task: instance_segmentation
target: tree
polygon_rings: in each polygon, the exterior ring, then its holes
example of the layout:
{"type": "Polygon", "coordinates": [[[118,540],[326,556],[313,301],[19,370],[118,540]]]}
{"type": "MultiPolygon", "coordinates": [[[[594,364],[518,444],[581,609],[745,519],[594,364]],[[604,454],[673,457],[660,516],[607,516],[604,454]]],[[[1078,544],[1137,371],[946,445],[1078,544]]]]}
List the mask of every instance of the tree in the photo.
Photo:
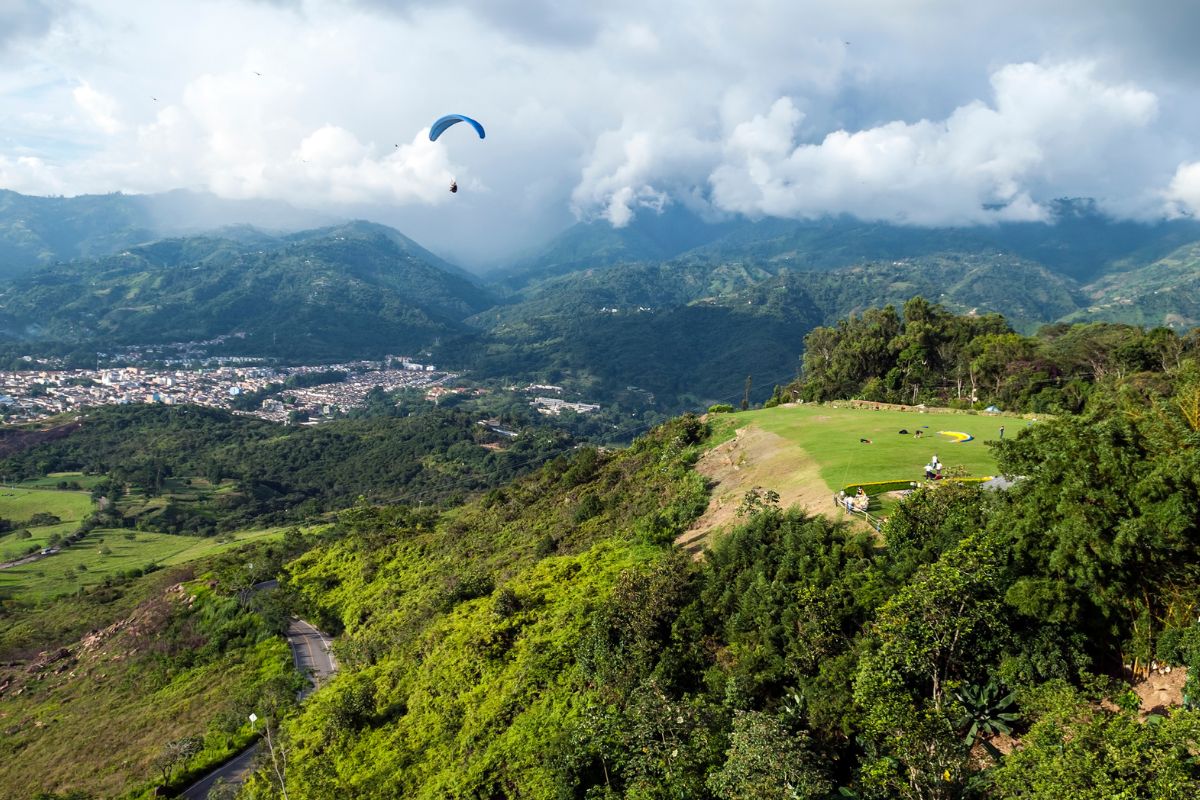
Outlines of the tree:
{"type": "MultiPolygon", "coordinates": [[[[976,533],[945,553],[936,563],[921,568],[910,582],[879,609],[871,632],[878,646],[864,659],[856,686],[856,696],[863,707],[876,707],[883,713],[898,691],[918,691],[940,709],[948,680],[961,676],[968,666],[982,662],[1002,644],[1007,630],[1000,613],[1003,582],[997,545],[984,536],[976,533]]],[[[889,726],[884,713],[881,723],[889,726]]]]}
{"type": "Polygon", "coordinates": [[[750,516],[767,511],[779,511],[780,496],[778,492],[772,489],[762,490],[762,487],[754,487],[744,494],[743,499],[736,512],[737,516],[742,517],[750,516]]]}
{"type": "Polygon", "coordinates": [[[1027,617],[1045,622],[1063,623],[1090,633],[1097,642],[1121,646],[1126,652],[1122,663],[1148,663],[1156,633],[1171,616],[1182,587],[1195,586],[1194,566],[1200,554],[1200,487],[1192,477],[1200,470],[1200,452],[1173,405],[1163,401],[1150,407],[1119,406],[1095,418],[1064,418],[1035,426],[1030,432],[997,447],[1002,473],[1026,476],[992,516],[990,527],[1010,539],[1016,578],[1005,599],[1027,617]]]}
{"type": "Polygon", "coordinates": [[[802,800],[828,797],[833,788],[832,782],[822,767],[820,758],[811,746],[809,736],[803,732],[796,734],[790,731],[775,717],[762,712],[738,712],[734,717],[725,764],[708,779],[708,787],[721,800],[802,800]]]}
{"type": "Polygon", "coordinates": [[[177,739],[170,741],[164,745],[154,760],[154,765],[160,774],[162,785],[168,784],[176,767],[184,764],[201,751],[203,743],[199,737],[191,736],[177,739]]]}
{"type": "Polygon", "coordinates": [[[1194,754],[1200,746],[1200,712],[1179,710],[1166,717],[1152,718],[1143,724],[1132,712],[1106,711],[1063,684],[1055,682],[1033,694],[1032,700],[1038,708],[1038,719],[1022,738],[1022,746],[1006,757],[1001,764],[988,773],[993,797],[1029,800],[1106,800],[1110,798],[1154,798],[1158,800],[1184,800],[1200,796],[1200,772],[1196,768],[1194,754]]]}

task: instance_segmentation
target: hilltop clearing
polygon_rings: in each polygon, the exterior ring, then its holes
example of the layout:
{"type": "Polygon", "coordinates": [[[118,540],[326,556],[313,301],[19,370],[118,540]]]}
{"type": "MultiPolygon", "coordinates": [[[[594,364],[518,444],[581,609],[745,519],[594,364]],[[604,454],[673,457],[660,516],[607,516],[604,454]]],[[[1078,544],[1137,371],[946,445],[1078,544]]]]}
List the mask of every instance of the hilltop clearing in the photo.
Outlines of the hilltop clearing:
{"type": "Polygon", "coordinates": [[[978,477],[995,474],[996,461],[986,441],[998,439],[1001,425],[1010,437],[1032,424],[1032,419],[990,414],[979,415],[934,408],[904,410],[880,404],[787,404],[768,409],[714,417],[715,440],[722,442],[702,456],[696,468],[714,484],[707,511],[676,543],[695,553],[708,543],[711,532],[738,521],[737,512],[748,492],[756,489],[777,491],[781,508],[797,505],[814,513],[830,512],[832,495],[849,484],[923,480],[923,467],[935,454],[949,470],[978,477]],[[943,431],[972,436],[970,441],[958,441],[943,431]]]}

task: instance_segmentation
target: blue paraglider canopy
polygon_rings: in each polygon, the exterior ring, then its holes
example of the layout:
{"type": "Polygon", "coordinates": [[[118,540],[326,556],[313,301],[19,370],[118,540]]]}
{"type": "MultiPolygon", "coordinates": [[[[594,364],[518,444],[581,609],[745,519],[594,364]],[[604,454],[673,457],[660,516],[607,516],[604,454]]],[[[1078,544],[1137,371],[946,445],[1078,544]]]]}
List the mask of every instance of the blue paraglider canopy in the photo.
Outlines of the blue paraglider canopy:
{"type": "Polygon", "coordinates": [[[480,139],[485,138],[485,132],[483,126],[477,121],[464,115],[458,114],[451,114],[442,117],[435,121],[430,130],[429,137],[430,141],[436,141],[443,132],[452,126],[460,122],[465,122],[472,126],[478,134],[480,139]]]}

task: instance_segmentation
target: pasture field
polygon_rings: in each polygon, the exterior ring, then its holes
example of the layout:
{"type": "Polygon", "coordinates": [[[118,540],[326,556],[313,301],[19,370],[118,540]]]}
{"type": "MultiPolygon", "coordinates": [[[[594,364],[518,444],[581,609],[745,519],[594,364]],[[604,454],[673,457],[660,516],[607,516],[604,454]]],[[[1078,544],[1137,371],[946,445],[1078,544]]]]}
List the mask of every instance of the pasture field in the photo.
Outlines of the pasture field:
{"type": "Polygon", "coordinates": [[[22,488],[44,488],[55,489],[60,482],[77,483],[83,490],[89,490],[106,479],[105,475],[85,475],[80,472],[55,472],[39,478],[26,479],[16,485],[22,488]]]}
{"type": "Polygon", "coordinates": [[[0,534],[0,562],[7,562],[23,556],[33,548],[40,549],[48,546],[50,537],[56,534],[63,538],[76,530],[83,519],[92,509],[92,502],[87,492],[4,487],[0,487],[0,517],[13,523],[18,527],[11,532],[0,534]],[[61,522],[53,525],[29,526],[24,523],[37,513],[50,513],[60,518],[61,522]],[[19,530],[28,530],[30,538],[18,538],[19,530]]]}
{"type": "Polygon", "coordinates": [[[833,492],[850,483],[898,480],[923,480],[923,467],[935,454],[947,468],[963,467],[971,477],[994,475],[997,464],[986,442],[998,439],[1000,426],[1005,426],[1006,436],[1015,436],[1033,422],[1025,418],[995,414],[970,414],[934,409],[910,410],[855,408],[840,404],[790,405],[717,417],[714,422],[723,429],[721,439],[740,429],[756,428],[780,438],[779,446],[794,448],[796,461],[812,461],[827,490],[833,492]],[[938,431],[950,431],[972,435],[973,440],[958,442],[938,431]],[[918,429],[924,434],[919,439],[914,436],[918,429]]]}
{"type": "Polygon", "coordinates": [[[63,523],[72,522],[78,524],[92,509],[92,500],[87,492],[61,490],[0,487],[0,517],[18,523],[40,512],[49,513],[59,517],[63,523]]]}
{"type": "Polygon", "coordinates": [[[91,532],[79,542],[61,552],[28,564],[0,570],[0,593],[24,601],[36,601],[74,592],[80,588],[97,585],[113,574],[144,568],[149,564],[168,565],[180,564],[242,545],[251,541],[282,537],[284,528],[241,531],[214,538],[207,538],[118,529],[98,529],[91,532]]]}

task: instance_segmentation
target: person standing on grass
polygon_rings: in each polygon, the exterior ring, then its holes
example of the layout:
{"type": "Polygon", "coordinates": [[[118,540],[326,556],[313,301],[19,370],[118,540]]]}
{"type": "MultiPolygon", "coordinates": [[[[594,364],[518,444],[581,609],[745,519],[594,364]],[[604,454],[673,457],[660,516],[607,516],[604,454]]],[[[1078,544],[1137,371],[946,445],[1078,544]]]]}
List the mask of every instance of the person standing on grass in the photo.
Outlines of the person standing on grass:
{"type": "Polygon", "coordinates": [[[1005,432],[1005,428],[1002,424],[999,429],[999,437],[1002,441],[1003,440],[1005,432]]]}

